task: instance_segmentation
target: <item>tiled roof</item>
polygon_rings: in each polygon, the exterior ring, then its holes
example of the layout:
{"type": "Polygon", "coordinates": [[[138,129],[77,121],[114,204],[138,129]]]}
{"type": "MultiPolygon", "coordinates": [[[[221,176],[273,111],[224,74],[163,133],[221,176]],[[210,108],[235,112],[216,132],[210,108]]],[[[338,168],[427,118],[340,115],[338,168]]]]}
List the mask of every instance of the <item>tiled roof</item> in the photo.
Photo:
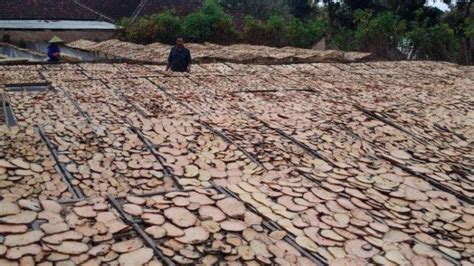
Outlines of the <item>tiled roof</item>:
{"type": "MultiPolygon", "coordinates": [[[[8,0],[0,1],[0,20],[17,19],[32,19],[55,20],[104,20],[105,17],[117,20],[123,17],[130,17],[139,6],[141,0],[78,0],[8,0]]],[[[175,10],[178,15],[185,15],[199,8],[202,4],[202,0],[148,0],[145,5],[140,11],[139,16],[152,14],[171,9],[175,10]]]]}
{"type": "Polygon", "coordinates": [[[99,0],[101,1],[95,0],[79,0],[78,2],[98,12],[114,19],[119,19],[123,17],[130,17],[138,6],[142,0],[99,0]]]}
{"type": "Polygon", "coordinates": [[[0,20],[21,19],[31,19],[54,20],[101,20],[101,16],[87,9],[77,5],[74,0],[4,0],[0,2],[0,20]]]}
{"type": "MultiPolygon", "coordinates": [[[[114,19],[119,19],[123,17],[129,17],[139,8],[141,1],[139,0],[104,0],[100,1],[92,0],[79,0],[80,4],[84,5],[98,12],[114,19]]],[[[202,4],[202,0],[147,0],[144,6],[140,10],[139,16],[151,15],[166,10],[174,10],[179,15],[186,15],[193,11],[197,10],[202,4]]]]}

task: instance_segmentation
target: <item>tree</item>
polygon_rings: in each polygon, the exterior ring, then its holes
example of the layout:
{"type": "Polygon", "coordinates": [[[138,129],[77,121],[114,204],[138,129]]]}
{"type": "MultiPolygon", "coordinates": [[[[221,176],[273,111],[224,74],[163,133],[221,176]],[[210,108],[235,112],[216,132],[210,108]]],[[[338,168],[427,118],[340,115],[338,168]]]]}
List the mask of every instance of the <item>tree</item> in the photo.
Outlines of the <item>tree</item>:
{"type": "Polygon", "coordinates": [[[195,42],[216,41],[233,39],[238,38],[238,35],[232,17],[224,12],[223,8],[214,0],[206,0],[203,4],[202,8],[196,12],[190,14],[185,18],[184,27],[184,33],[190,40],[195,42]]]}
{"type": "Polygon", "coordinates": [[[130,22],[125,20],[122,22],[126,25],[127,25],[123,33],[126,39],[138,43],[150,43],[156,41],[157,28],[153,20],[148,17],[144,17],[139,19],[133,23],[129,25],[125,24],[130,22]]]}
{"type": "Polygon", "coordinates": [[[315,19],[304,21],[297,19],[293,19],[286,23],[284,31],[284,45],[305,48],[310,48],[318,41],[323,38],[326,32],[327,26],[324,20],[319,19],[315,19]]]}
{"type": "Polygon", "coordinates": [[[413,53],[420,59],[456,61],[460,59],[460,41],[459,37],[455,35],[454,31],[446,22],[432,27],[425,27],[422,25],[415,25],[412,30],[407,33],[406,36],[412,44],[413,53]]]}
{"type": "Polygon", "coordinates": [[[205,0],[200,9],[184,18],[177,17],[174,13],[166,12],[148,17],[143,17],[133,23],[128,19],[123,19],[118,24],[122,26],[121,38],[138,43],[147,43],[157,41],[168,43],[174,42],[175,37],[182,34],[193,42],[212,42],[226,44],[241,42],[273,46],[291,46],[309,48],[323,37],[326,37],[327,47],[345,50],[358,50],[372,52],[381,58],[391,59],[414,54],[416,58],[450,61],[469,64],[473,62],[472,40],[474,36],[474,24],[472,14],[474,0],[442,0],[453,5],[448,13],[427,5],[428,0],[371,0],[367,1],[359,0],[205,0]],[[243,23],[234,23],[234,16],[239,19],[244,17],[243,23]],[[322,7],[314,6],[317,2],[326,4],[322,7]],[[234,15],[229,15],[226,11],[234,15]]]}
{"type": "Polygon", "coordinates": [[[138,43],[142,43],[146,44],[158,41],[163,43],[174,44],[176,37],[182,34],[182,28],[180,18],[170,11],[166,11],[161,13],[150,16],[141,17],[132,23],[131,19],[127,18],[122,19],[117,23],[121,27],[121,31],[119,37],[126,40],[138,43]]]}
{"type": "Polygon", "coordinates": [[[374,53],[378,56],[384,58],[400,58],[400,55],[397,49],[399,44],[402,39],[406,27],[404,21],[399,21],[394,13],[389,11],[385,11],[375,15],[374,12],[370,10],[357,10],[354,16],[357,27],[355,31],[355,39],[357,45],[360,50],[374,53]]]}
{"type": "Polygon", "coordinates": [[[287,2],[289,0],[220,0],[219,3],[232,13],[240,13],[251,16],[257,19],[269,19],[271,15],[281,16],[285,18],[290,18],[290,9],[287,2]]]}
{"type": "Polygon", "coordinates": [[[251,16],[246,16],[244,20],[244,32],[243,37],[246,42],[253,44],[273,46],[281,47],[284,43],[284,37],[285,19],[280,16],[272,16],[267,20],[260,20],[255,18],[251,16]]]}
{"type": "Polygon", "coordinates": [[[154,23],[156,27],[155,30],[155,38],[157,41],[169,44],[174,44],[177,37],[182,35],[182,26],[180,18],[176,16],[174,12],[166,11],[161,13],[151,16],[151,19],[154,23]]]}
{"type": "Polygon", "coordinates": [[[315,5],[314,1],[308,0],[288,0],[288,4],[292,15],[298,18],[306,18],[310,16],[311,14],[315,9],[316,5],[315,5]]]}

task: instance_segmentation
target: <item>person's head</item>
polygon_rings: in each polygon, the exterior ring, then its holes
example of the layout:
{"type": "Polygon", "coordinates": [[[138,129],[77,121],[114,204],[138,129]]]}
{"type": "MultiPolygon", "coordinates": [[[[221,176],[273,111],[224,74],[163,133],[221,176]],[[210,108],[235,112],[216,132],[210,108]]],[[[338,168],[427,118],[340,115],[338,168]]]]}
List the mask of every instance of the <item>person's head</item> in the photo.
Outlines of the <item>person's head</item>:
{"type": "Polygon", "coordinates": [[[64,41],[58,37],[56,36],[55,36],[48,42],[52,45],[58,45],[63,43],[64,41]]]}
{"type": "Polygon", "coordinates": [[[184,38],[182,37],[178,37],[176,40],[176,46],[179,47],[184,47],[184,38]]]}

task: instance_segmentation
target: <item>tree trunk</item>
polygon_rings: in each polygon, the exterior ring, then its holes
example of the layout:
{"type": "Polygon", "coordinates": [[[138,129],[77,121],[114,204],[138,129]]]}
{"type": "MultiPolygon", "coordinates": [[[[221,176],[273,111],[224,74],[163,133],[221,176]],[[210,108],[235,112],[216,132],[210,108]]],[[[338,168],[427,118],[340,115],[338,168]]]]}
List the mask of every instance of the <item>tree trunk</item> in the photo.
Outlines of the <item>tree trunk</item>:
{"type": "Polygon", "coordinates": [[[333,31],[335,28],[335,22],[334,24],[335,16],[335,9],[333,1],[322,1],[327,4],[327,9],[329,26],[329,30],[327,32],[327,36],[330,40],[333,35],[333,31]]]}
{"type": "Polygon", "coordinates": [[[474,0],[470,0],[468,4],[467,5],[465,16],[465,19],[469,18],[470,14],[470,12],[472,5],[474,1],[474,0]]]}
{"type": "MultiPolygon", "coordinates": [[[[466,57],[466,64],[472,64],[473,62],[473,56],[472,43],[470,38],[469,37],[465,37],[464,40],[464,45],[466,57]]],[[[470,0],[466,7],[465,16],[465,20],[466,20],[470,17],[470,13],[472,5],[474,1],[474,0],[470,0]]]]}

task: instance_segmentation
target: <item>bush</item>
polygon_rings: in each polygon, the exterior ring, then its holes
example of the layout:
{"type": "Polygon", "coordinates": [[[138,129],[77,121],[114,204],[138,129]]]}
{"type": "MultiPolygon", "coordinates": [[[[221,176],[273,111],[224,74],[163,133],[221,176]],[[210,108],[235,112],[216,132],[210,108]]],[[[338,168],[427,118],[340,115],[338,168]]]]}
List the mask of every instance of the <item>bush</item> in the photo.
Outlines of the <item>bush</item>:
{"type": "Polygon", "coordinates": [[[153,20],[148,17],[143,17],[138,20],[134,23],[132,23],[127,26],[122,34],[126,40],[131,41],[137,43],[150,43],[156,41],[156,34],[158,30],[153,20]]]}
{"type": "Polygon", "coordinates": [[[247,16],[244,18],[243,37],[244,41],[251,44],[263,45],[266,42],[265,37],[266,27],[265,23],[263,23],[263,21],[257,19],[251,16],[247,16]]]}
{"type": "Polygon", "coordinates": [[[297,19],[292,19],[285,27],[285,33],[284,37],[285,41],[285,46],[308,47],[312,46],[308,29],[304,23],[301,20],[297,19]]]}
{"type": "MultiPolygon", "coordinates": [[[[324,36],[327,26],[322,19],[315,19],[304,21],[291,16],[288,20],[284,16],[275,15],[269,16],[268,20],[261,20],[251,16],[246,16],[244,20],[243,30],[238,32],[232,16],[228,15],[218,3],[214,0],[205,0],[202,7],[197,11],[190,14],[182,20],[172,12],[165,12],[150,16],[141,18],[132,23],[130,19],[126,18],[119,21],[118,25],[123,28],[120,35],[122,39],[138,43],[149,43],[158,41],[164,43],[172,44],[179,35],[184,35],[188,41],[201,43],[204,42],[211,42],[225,44],[235,43],[241,41],[254,44],[282,47],[283,46],[293,46],[305,48],[309,48],[320,39],[324,36]]],[[[269,8],[268,6],[276,6],[261,2],[262,7],[269,8]]]]}
{"type": "Polygon", "coordinates": [[[214,0],[206,0],[200,10],[187,16],[184,23],[184,33],[191,41],[198,42],[204,42],[208,41],[215,42],[224,41],[237,38],[238,35],[234,25],[233,18],[224,12],[221,6],[214,0]]]}
{"type": "Polygon", "coordinates": [[[468,38],[474,38],[474,18],[468,18],[470,19],[466,19],[465,24],[463,29],[464,33],[464,35],[468,38]]]}
{"type": "Polygon", "coordinates": [[[245,42],[252,44],[272,46],[282,47],[284,43],[284,35],[285,21],[282,17],[278,16],[271,16],[269,20],[259,20],[251,16],[247,16],[244,20],[244,32],[243,37],[245,42]]]}
{"type": "Polygon", "coordinates": [[[455,34],[454,30],[445,23],[441,23],[441,24],[428,28],[417,26],[412,29],[406,36],[411,44],[412,46],[413,52],[418,59],[444,60],[453,61],[459,61],[461,49],[461,39],[455,34]]]}
{"type": "Polygon", "coordinates": [[[271,46],[281,47],[284,46],[285,40],[285,25],[286,23],[284,18],[280,16],[271,16],[267,22],[266,27],[267,39],[269,43],[268,45],[271,46]]]}
{"type": "Polygon", "coordinates": [[[271,15],[281,16],[285,18],[290,18],[290,8],[288,4],[288,0],[221,0],[218,2],[228,10],[232,10],[261,20],[267,20],[271,15]]]}
{"type": "Polygon", "coordinates": [[[184,24],[184,33],[187,38],[191,41],[196,42],[203,42],[209,40],[212,34],[212,23],[210,19],[204,14],[199,12],[197,13],[191,14],[186,17],[184,24]]]}
{"type": "Polygon", "coordinates": [[[327,25],[322,20],[318,19],[311,20],[307,21],[303,21],[298,19],[292,19],[285,27],[285,46],[293,46],[303,48],[310,48],[318,41],[323,38],[326,32],[327,25]]]}
{"type": "Polygon", "coordinates": [[[332,49],[339,49],[345,51],[351,51],[356,50],[356,45],[354,39],[354,31],[351,29],[347,27],[342,27],[336,32],[331,35],[331,38],[328,39],[328,46],[332,49]]]}
{"type": "Polygon", "coordinates": [[[364,10],[359,10],[355,12],[354,18],[355,17],[354,21],[357,26],[354,37],[355,37],[355,42],[358,48],[363,51],[373,52],[379,56],[386,58],[395,58],[399,55],[397,49],[400,42],[402,40],[405,29],[405,22],[399,21],[394,13],[389,11],[380,13],[375,16],[372,11],[364,10]]]}
{"type": "Polygon", "coordinates": [[[271,16],[269,20],[259,20],[248,15],[244,20],[244,29],[243,40],[247,43],[262,45],[281,47],[284,46],[293,46],[303,48],[310,48],[325,35],[326,29],[325,23],[321,20],[316,19],[314,20],[305,21],[295,18],[288,21],[280,16],[271,16]]]}
{"type": "Polygon", "coordinates": [[[326,34],[328,29],[328,24],[326,20],[319,18],[315,18],[317,19],[309,20],[306,25],[309,34],[312,38],[312,43],[314,43],[318,41],[323,38],[326,34]]]}
{"type": "Polygon", "coordinates": [[[296,17],[301,18],[308,17],[315,9],[316,4],[315,2],[317,1],[303,0],[288,0],[288,3],[291,10],[291,13],[296,17]]]}
{"type": "Polygon", "coordinates": [[[273,46],[290,46],[309,48],[323,37],[327,35],[327,47],[344,50],[359,50],[375,53],[378,57],[387,59],[416,58],[453,61],[460,63],[471,64],[474,57],[472,46],[472,38],[474,38],[474,21],[469,14],[471,2],[460,5],[459,3],[448,12],[443,13],[436,8],[425,6],[423,1],[387,1],[324,1],[327,5],[318,9],[315,3],[322,1],[300,0],[204,0],[202,8],[184,18],[180,18],[170,11],[147,17],[143,17],[132,23],[130,19],[121,19],[118,24],[121,28],[120,38],[137,43],[148,43],[158,41],[165,43],[173,43],[178,35],[182,35],[192,42],[211,42],[223,44],[242,42],[253,44],[273,46]],[[225,12],[224,7],[239,18],[244,15],[243,23],[234,23],[234,17],[225,12]]]}
{"type": "Polygon", "coordinates": [[[130,18],[123,18],[118,22],[118,26],[122,28],[119,37],[122,39],[138,43],[147,43],[156,42],[156,41],[169,44],[173,44],[176,38],[182,34],[182,27],[180,18],[170,11],[166,11],[152,16],[141,17],[133,23],[130,18]]]}
{"type": "Polygon", "coordinates": [[[151,18],[155,25],[155,39],[160,42],[170,44],[174,44],[177,37],[181,36],[183,31],[181,22],[180,18],[173,13],[174,12],[166,11],[165,12],[154,15],[151,18]]]}

